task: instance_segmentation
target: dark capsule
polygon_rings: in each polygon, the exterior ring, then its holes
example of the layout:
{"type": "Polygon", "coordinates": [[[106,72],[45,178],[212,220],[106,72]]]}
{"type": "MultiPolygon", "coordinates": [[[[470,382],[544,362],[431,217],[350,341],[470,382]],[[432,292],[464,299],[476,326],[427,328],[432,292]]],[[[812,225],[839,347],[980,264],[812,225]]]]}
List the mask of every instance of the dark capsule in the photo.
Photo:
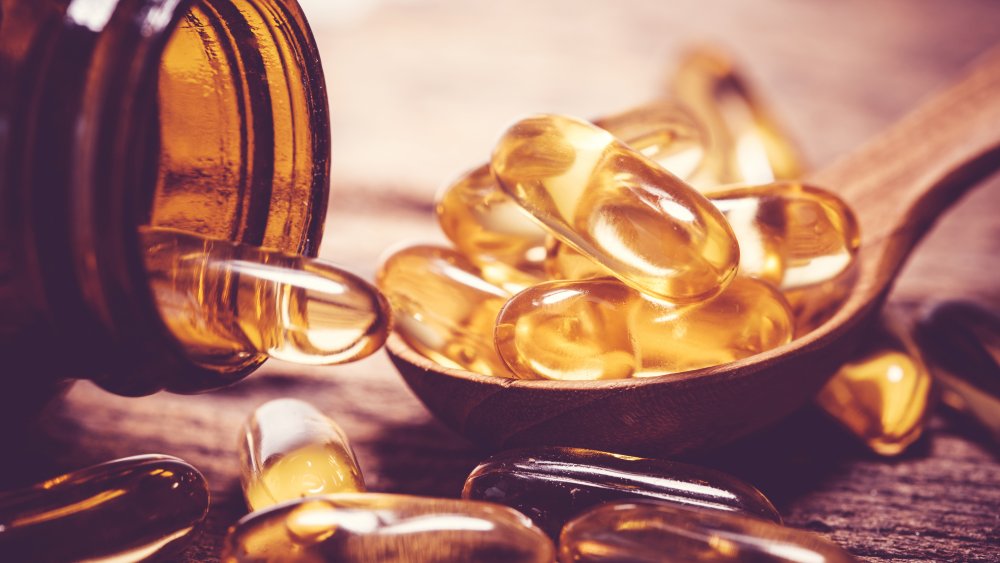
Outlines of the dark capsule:
{"type": "Polygon", "coordinates": [[[714,510],[697,509],[656,501],[639,501],[624,503],[608,503],[592,509],[569,522],[560,535],[559,562],[569,563],[720,562],[846,563],[856,561],[852,556],[834,544],[812,533],[785,527],[762,520],[714,510]]]}
{"type": "Polygon", "coordinates": [[[988,430],[996,441],[1000,442],[1000,316],[971,303],[955,301],[938,305],[918,323],[916,336],[931,366],[933,376],[939,385],[943,402],[949,406],[974,418],[988,430]]]}
{"type": "Polygon", "coordinates": [[[510,506],[529,516],[541,528],[555,539],[565,522],[584,510],[603,502],[633,499],[654,499],[726,512],[735,512],[780,522],[781,516],[767,498],[754,487],[734,477],[718,471],[681,463],[621,455],[591,450],[559,447],[544,447],[508,451],[498,454],[479,465],[466,480],[462,494],[463,498],[489,501],[510,506]]]}
{"type": "Polygon", "coordinates": [[[56,477],[30,487],[0,495],[0,561],[66,561],[95,560],[123,562],[137,561],[177,553],[189,543],[197,526],[206,516],[209,505],[209,492],[205,479],[197,469],[177,458],[159,455],[144,455],[109,462],[56,477]]]}

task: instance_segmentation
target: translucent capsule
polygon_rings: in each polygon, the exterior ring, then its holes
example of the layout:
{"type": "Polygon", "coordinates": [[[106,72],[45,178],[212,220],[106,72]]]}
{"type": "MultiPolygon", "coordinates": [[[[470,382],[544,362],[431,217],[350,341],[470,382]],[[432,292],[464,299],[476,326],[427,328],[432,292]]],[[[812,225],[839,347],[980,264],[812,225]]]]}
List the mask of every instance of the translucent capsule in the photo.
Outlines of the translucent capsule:
{"type": "Polygon", "coordinates": [[[484,165],[461,177],[438,196],[436,212],[441,228],[457,249],[476,264],[481,269],[484,278],[511,291],[518,291],[539,281],[541,264],[544,260],[546,231],[497,187],[488,164],[484,165]]]}
{"type": "Polygon", "coordinates": [[[709,147],[701,174],[690,179],[690,183],[700,189],[710,189],[720,184],[763,184],[779,180],[792,180],[801,177],[803,170],[799,155],[772,117],[761,105],[728,56],[713,49],[702,49],[690,53],[682,62],[674,77],[672,90],[675,99],[690,110],[698,120],[706,124],[709,136],[709,147]]]}
{"type": "Polygon", "coordinates": [[[703,164],[708,141],[707,132],[699,121],[686,110],[673,102],[659,101],[598,119],[594,123],[679,178],[687,178],[697,173],[703,164]]]}
{"type": "Polygon", "coordinates": [[[243,426],[240,439],[241,481],[247,503],[251,510],[258,510],[283,502],[314,495],[341,492],[364,492],[366,488],[356,457],[343,430],[332,420],[307,403],[293,399],[277,399],[264,404],[257,409],[243,426]]]}
{"type": "Polygon", "coordinates": [[[146,248],[145,263],[154,297],[167,327],[192,358],[207,364],[230,361],[261,353],[281,360],[312,365],[344,363],[368,356],[382,346],[390,328],[390,311],[387,303],[374,287],[357,276],[321,261],[203,237],[174,230],[144,227],[140,231],[146,248]]]}
{"type": "Polygon", "coordinates": [[[812,533],[785,527],[764,520],[713,510],[697,509],[654,501],[638,501],[625,503],[607,503],[586,512],[568,523],[560,535],[559,561],[563,563],[609,563],[613,562],[658,563],[702,561],[709,562],[840,563],[855,562],[854,558],[836,545],[812,533]]]}
{"type": "Polygon", "coordinates": [[[493,155],[492,168],[502,189],[550,230],[555,237],[606,267],[609,272],[640,291],[678,303],[704,300],[719,294],[736,274],[740,252],[732,231],[721,213],[700,194],[675,177],[596,126],[571,118],[547,115],[525,119],[511,127],[501,139],[493,155]]]}
{"type": "Polygon", "coordinates": [[[642,294],[611,278],[571,281],[557,281],[540,284],[514,296],[502,310],[497,322],[496,345],[501,356],[519,377],[557,379],[599,379],[653,376],[686,371],[732,362],[783,345],[791,340],[793,327],[790,310],[783,297],[764,282],[740,277],[735,280],[723,294],[708,302],[685,307],[674,306],[642,294]]]}
{"type": "Polygon", "coordinates": [[[955,301],[938,305],[919,321],[917,333],[920,345],[932,368],[933,377],[941,389],[941,398],[946,405],[975,419],[991,434],[994,440],[1000,443],[1000,318],[992,312],[972,303],[955,301]]]}
{"type": "MultiPolygon", "coordinates": [[[[740,274],[764,280],[786,292],[809,288],[799,299],[815,302],[834,299],[823,285],[836,279],[853,265],[860,242],[857,221],[847,204],[834,194],[818,188],[794,182],[782,182],[762,186],[734,187],[709,193],[707,197],[724,215],[732,228],[740,247],[740,274]]],[[[546,271],[549,276],[559,279],[583,279],[605,275],[602,267],[565,245],[554,242],[547,249],[546,271]]]]}
{"type": "Polygon", "coordinates": [[[510,371],[497,354],[493,341],[493,331],[497,316],[510,294],[505,290],[482,279],[475,265],[456,251],[441,247],[418,245],[400,250],[384,260],[377,275],[377,285],[385,294],[392,305],[396,318],[395,330],[407,343],[424,356],[444,366],[472,371],[480,374],[512,377],[510,371]]]}
{"type": "Polygon", "coordinates": [[[735,233],[740,246],[740,274],[767,281],[785,291],[821,284],[834,279],[853,264],[860,242],[857,220],[848,205],[836,195],[822,189],[796,182],[781,182],[762,186],[729,188],[722,191],[713,191],[708,196],[711,202],[722,211],[735,233]]]}
{"type": "MultiPolygon", "coordinates": [[[[515,293],[540,281],[542,263],[545,256],[546,231],[497,186],[488,165],[484,165],[462,176],[440,193],[437,198],[436,213],[443,231],[456,247],[479,267],[484,278],[515,293]]],[[[705,133],[688,112],[671,103],[659,102],[598,120],[597,124],[679,177],[687,177],[700,167],[705,150],[705,133]]]]}
{"type": "Polygon", "coordinates": [[[549,563],[555,559],[555,551],[551,541],[523,515],[509,508],[489,503],[367,493],[327,495],[279,505],[248,515],[231,528],[225,542],[222,560],[226,562],[317,561],[359,562],[490,562],[549,563]]]}
{"type": "Polygon", "coordinates": [[[887,319],[881,333],[865,342],[854,358],[839,369],[816,397],[817,404],[876,453],[888,456],[900,454],[921,435],[928,405],[931,380],[920,353],[893,319],[887,319]]]}
{"type": "Polygon", "coordinates": [[[462,498],[494,502],[510,506],[527,515],[544,531],[556,539],[566,521],[587,509],[603,502],[636,499],[655,499],[685,505],[743,514],[780,522],[780,516],[768,499],[754,487],[722,472],[677,462],[628,456],[584,449],[556,447],[540,447],[505,452],[495,455],[475,468],[465,482],[462,498]]]}
{"type": "Polygon", "coordinates": [[[204,519],[209,509],[209,490],[204,477],[193,467],[179,459],[160,455],[144,455],[113,461],[59,476],[27,488],[0,494],[0,553],[5,561],[139,561],[178,553],[193,539],[196,528],[204,519]]]}

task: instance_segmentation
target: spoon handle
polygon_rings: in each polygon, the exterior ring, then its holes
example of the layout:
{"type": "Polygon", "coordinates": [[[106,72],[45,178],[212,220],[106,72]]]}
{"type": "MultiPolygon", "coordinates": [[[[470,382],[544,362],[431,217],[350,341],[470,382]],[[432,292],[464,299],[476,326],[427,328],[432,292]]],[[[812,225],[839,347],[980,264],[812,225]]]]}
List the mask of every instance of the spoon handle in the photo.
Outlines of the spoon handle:
{"type": "Polygon", "coordinates": [[[957,83],[934,96],[902,120],[866,145],[817,174],[812,181],[843,195],[858,215],[862,238],[862,262],[873,268],[870,288],[878,292],[892,281],[911,250],[940,214],[970,188],[1000,168],[1000,47],[995,47],[974,62],[957,83]]]}

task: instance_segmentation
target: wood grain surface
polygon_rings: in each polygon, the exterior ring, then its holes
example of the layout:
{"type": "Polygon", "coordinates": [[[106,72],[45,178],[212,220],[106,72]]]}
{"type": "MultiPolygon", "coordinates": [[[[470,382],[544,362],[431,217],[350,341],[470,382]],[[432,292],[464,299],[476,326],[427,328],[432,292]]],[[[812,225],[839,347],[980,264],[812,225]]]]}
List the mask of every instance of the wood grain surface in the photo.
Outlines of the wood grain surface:
{"type": "MultiPolygon", "coordinates": [[[[571,1],[452,2],[420,0],[335,2],[303,1],[323,51],[333,108],[334,191],[322,255],[371,278],[384,249],[400,242],[443,240],[431,215],[433,194],[442,184],[485,159],[499,131],[518,116],[547,110],[592,117],[641,103],[663,92],[671,61],[688,43],[714,41],[734,50],[814,165],[823,165],[872,136],[958,73],[962,65],[1000,40],[1000,3],[989,1],[792,2],[788,0],[741,2],[571,1]]],[[[489,453],[438,424],[409,392],[383,353],[351,366],[308,370],[275,362],[229,390],[193,397],[164,394],[135,400],[112,396],[87,383],[78,384],[50,411],[22,449],[10,452],[19,481],[35,480],[113,458],[153,452],[180,456],[203,470],[212,485],[213,508],[201,537],[184,555],[187,560],[215,560],[225,528],[246,512],[237,481],[236,434],[251,409],[268,399],[285,396],[307,399],[338,420],[352,439],[371,490],[455,497],[470,469],[489,453]]],[[[923,439],[899,459],[883,460],[866,452],[815,409],[807,408],[768,430],[694,460],[734,473],[756,485],[775,502],[788,524],[822,533],[868,561],[1000,561],[1000,449],[964,420],[943,410],[934,415],[923,439]]],[[[892,304],[914,314],[937,301],[963,297],[1000,310],[1000,219],[1000,181],[986,182],[945,216],[913,256],[891,298],[892,304]]]]}

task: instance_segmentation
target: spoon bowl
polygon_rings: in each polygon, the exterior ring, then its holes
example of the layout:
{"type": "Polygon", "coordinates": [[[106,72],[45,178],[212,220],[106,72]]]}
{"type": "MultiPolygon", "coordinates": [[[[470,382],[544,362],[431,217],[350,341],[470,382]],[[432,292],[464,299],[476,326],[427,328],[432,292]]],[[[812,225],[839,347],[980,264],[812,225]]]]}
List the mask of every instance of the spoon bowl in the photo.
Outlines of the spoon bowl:
{"type": "Polygon", "coordinates": [[[784,346],[733,363],[682,373],[649,378],[605,381],[512,380],[443,367],[418,354],[394,333],[386,343],[389,356],[413,392],[446,424],[477,443],[491,447],[561,445],[640,454],[672,454],[717,446],[781,419],[809,401],[841,364],[849,359],[857,343],[867,334],[908,254],[941,213],[971,187],[1000,168],[1000,49],[995,49],[974,63],[959,82],[937,95],[880,136],[811,178],[809,182],[835,191],[853,207],[860,223],[862,242],[857,258],[856,280],[842,307],[820,327],[784,346]]]}

